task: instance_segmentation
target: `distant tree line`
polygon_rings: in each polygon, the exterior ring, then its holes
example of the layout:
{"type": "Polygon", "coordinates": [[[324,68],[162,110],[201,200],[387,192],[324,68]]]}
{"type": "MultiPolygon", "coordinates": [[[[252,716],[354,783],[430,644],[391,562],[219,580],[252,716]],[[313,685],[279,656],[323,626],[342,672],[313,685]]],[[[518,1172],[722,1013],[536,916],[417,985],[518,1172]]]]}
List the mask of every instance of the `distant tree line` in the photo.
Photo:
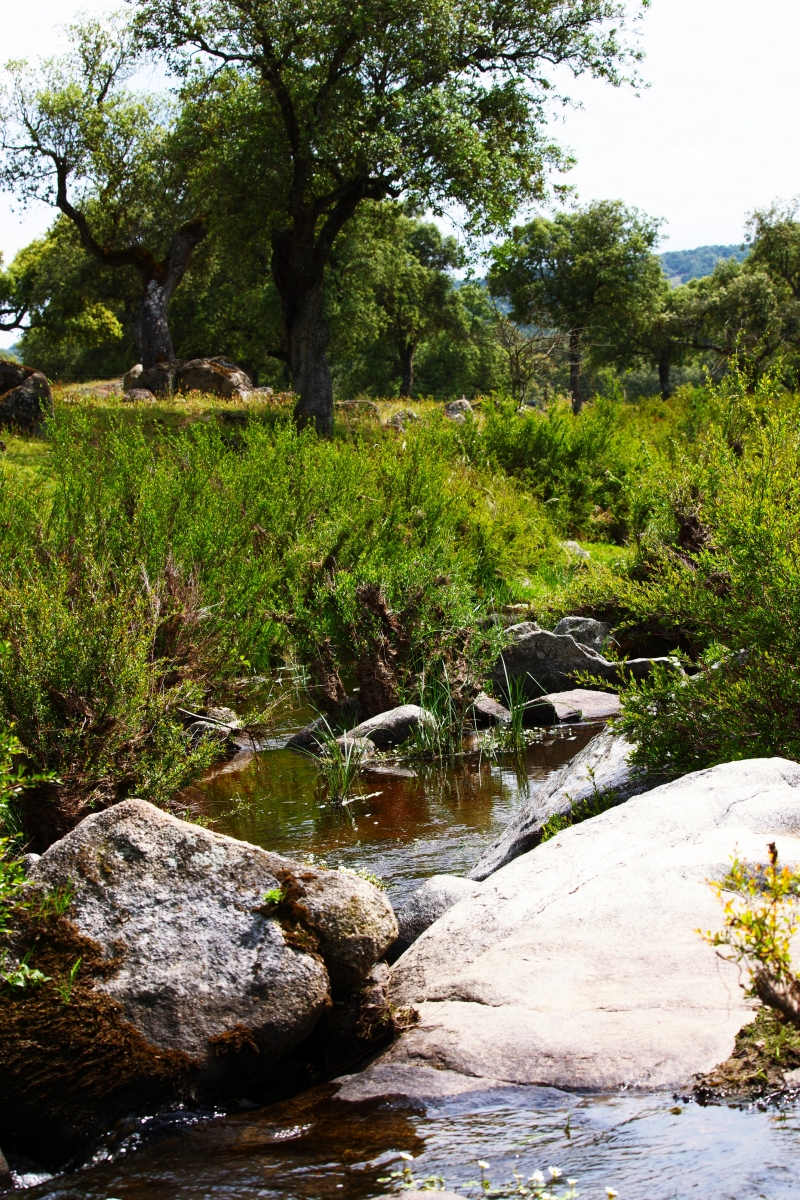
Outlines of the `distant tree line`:
{"type": "Polygon", "coordinates": [[[116,375],[132,364],[223,353],[245,367],[257,382],[296,391],[298,420],[330,430],[334,395],[455,395],[507,389],[522,403],[568,389],[577,414],[598,371],[649,373],[668,397],[678,370],[707,368],[716,377],[744,357],[756,374],[779,362],[793,385],[800,367],[800,225],[793,205],[755,213],[747,226],[748,252],[718,260],[709,274],[672,288],[656,251],[659,223],[617,201],[596,203],[508,229],[516,210],[545,199],[547,172],[563,160],[544,132],[545,66],[555,62],[620,83],[634,55],[608,29],[623,7],[608,0],[489,1],[477,11],[464,0],[350,7],[345,0],[286,5],[247,0],[141,1],[133,25],[88,21],[72,29],[70,53],[38,67],[9,63],[0,109],[0,184],[24,203],[43,200],[58,212],[51,229],[0,270],[0,329],[21,328],[20,352],[52,377],[68,380],[116,375]],[[470,234],[494,237],[486,279],[475,279],[465,247],[424,215],[460,205],[470,234]],[[170,64],[180,85],[168,96],[137,92],[131,78],[153,54],[170,64]]]}

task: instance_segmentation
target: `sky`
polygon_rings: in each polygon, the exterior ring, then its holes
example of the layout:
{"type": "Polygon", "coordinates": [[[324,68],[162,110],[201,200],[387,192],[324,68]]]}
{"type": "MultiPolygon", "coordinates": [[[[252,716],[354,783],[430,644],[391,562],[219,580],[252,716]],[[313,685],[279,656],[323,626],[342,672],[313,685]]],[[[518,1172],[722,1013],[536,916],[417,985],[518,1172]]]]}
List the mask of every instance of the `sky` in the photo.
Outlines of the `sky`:
{"type": "MultiPolygon", "coordinates": [[[[575,154],[579,164],[567,177],[583,203],[597,199],[619,199],[665,221],[661,249],[684,249],[707,244],[730,244],[742,241],[746,215],[755,208],[800,194],[800,71],[796,68],[800,41],[800,2],[793,0],[652,0],[652,6],[636,27],[646,57],[640,70],[648,86],[637,95],[629,88],[614,89],[599,81],[584,78],[569,83],[569,91],[584,107],[558,111],[552,126],[556,139],[575,154]]],[[[57,53],[63,45],[63,27],[79,12],[99,13],[120,6],[110,0],[0,0],[0,60],[57,53]]],[[[22,214],[13,210],[11,198],[0,192],[0,249],[7,263],[19,248],[44,231],[54,215],[42,204],[22,214]]]]}

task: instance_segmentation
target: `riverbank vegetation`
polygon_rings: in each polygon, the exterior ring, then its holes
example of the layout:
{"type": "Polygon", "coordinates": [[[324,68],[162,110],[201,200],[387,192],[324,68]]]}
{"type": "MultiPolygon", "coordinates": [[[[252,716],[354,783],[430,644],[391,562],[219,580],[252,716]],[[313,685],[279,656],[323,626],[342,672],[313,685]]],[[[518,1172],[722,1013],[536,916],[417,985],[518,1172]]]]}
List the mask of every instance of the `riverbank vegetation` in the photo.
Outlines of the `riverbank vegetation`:
{"type": "Polygon", "coordinates": [[[88,808],[134,794],[164,803],[220,751],[213,741],[188,738],[182,713],[229,700],[246,707],[261,680],[288,663],[299,669],[318,708],[335,714],[355,683],[374,711],[423,697],[440,680],[462,711],[482,685],[502,639],[503,611],[509,606],[550,628],[566,612],[610,619],[625,653],[675,652],[692,680],[661,671],[626,689],[622,727],[638,745],[638,758],[652,769],[676,773],[736,758],[800,751],[796,665],[798,416],[796,400],[773,375],[752,384],[739,372],[716,387],[683,388],[672,398],[629,403],[600,398],[575,417],[565,396],[542,410],[522,410],[503,396],[486,397],[462,425],[445,419],[438,405],[420,405],[420,418],[401,431],[347,409],[330,440],[295,428],[290,400],[225,404],[197,398],[142,407],[66,392],[42,438],[9,438],[0,477],[0,706],[31,757],[31,769],[57,776],[25,797],[29,836],[45,818],[68,824],[88,808]]]}

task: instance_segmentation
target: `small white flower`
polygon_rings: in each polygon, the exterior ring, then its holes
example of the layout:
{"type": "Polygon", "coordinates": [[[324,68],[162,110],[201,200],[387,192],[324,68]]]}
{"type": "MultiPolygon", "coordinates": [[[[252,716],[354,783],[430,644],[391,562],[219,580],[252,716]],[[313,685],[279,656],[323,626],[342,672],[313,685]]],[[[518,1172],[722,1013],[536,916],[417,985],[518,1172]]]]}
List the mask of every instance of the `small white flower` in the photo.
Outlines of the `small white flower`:
{"type": "Polygon", "coordinates": [[[407,1152],[399,1152],[399,1157],[405,1160],[410,1162],[414,1161],[414,1156],[407,1152]]]}
{"type": "Polygon", "coordinates": [[[530,1178],[531,1181],[537,1183],[544,1183],[544,1176],[542,1172],[537,1169],[530,1178]]]}
{"type": "Polygon", "coordinates": [[[606,1193],[609,1200],[614,1200],[618,1195],[617,1191],[610,1187],[606,1187],[606,1193]]]}
{"type": "Polygon", "coordinates": [[[479,1160],[478,1165],[481,1170],[488,1170],[490,1165],[489,1163],[483,1160],[479,1160]]]}
{"type": "Polygon", "coordinates": [[[559,1168],[551,1166],[549,1170],[551,1177],[554,1180],[560,1179],[562,1175],[562,1172],[559,1168]]]}

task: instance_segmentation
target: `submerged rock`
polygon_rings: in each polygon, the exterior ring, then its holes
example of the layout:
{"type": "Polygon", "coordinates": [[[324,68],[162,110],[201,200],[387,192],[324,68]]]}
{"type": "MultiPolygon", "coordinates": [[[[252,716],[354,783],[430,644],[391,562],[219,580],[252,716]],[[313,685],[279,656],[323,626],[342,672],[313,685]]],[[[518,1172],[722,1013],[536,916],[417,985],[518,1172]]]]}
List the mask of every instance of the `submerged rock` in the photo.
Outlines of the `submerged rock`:
{"type": "Polygon", "coordinates": [[[408,740],[422,724],[435,727],[436,719],[432,713],[418,705],[406,704],[376,715],[362,722],[344,735],[351,740],[367,738],[379,749],[397,746],[408,740]]]}
{"type": "Polygon", "coordinates": [[[573,760],[547,779],[521,807],[506,827],[468,874],[469,879],[483,880],[540,843],[544,826],[553,816],[568,816],[583,806],[619,803],[656,786],[661,780],[650,781],[628,761],[632,747],[626,740],[610,731],[604,731],[588,743],[573,760]]]}
{"type": "Polygon", "coordinates": [[[174,818],[142,800],[129,800],[88,818],[35,862],[29,876],[43,894],[62,898],[45,921],[25,920],[15,933],[17,958],[32,944],[32,964],[50,979],[15,995],[0,1011],[0,1072],[3,1078],[0,1121],[9,1138],[42,1161],[89,1138],[106,1123],[139,1108],[194,1098],[212,1100],[234,1095],[270,1096],[279,1080],[277,1065],[309,1034],[333,993],[357,986],[398,933],[391,906],[380,891],[356,876],[311,868],[174,818]]]}
{"type": "Polygon", "coordinates": [[[465,1079],[470,1086],[491,1081],[576,1088],[680,1088],[730,1056],[737,1032],[754,1018],[752,1004],[744,997],[738,965],[725,961],[695,931],[722,927],[722,908],[707,881],[723,877],[733,852],[751,862],[764,861],[769,841],[776,841],[783,862],[800,862],[800,764],[775,758],[735,762],[694,773],[566,830],[503,868],[425,931],[394,966],[388,997],[393,1005],[413,1005],[421,1019],[376,1064],[341,1089],[363,1095],[412,1095],[417,1080],[431,1073],[465,1079]]]}
{"type": "Polygon", "coordinates": [[[53,400],[51,388],[45,375],[34,368],[7,361],[0,361],[0,427],[7,425],[25,430],[33,429],[42,422],[45,417],[53,415],[53,400]]]}

